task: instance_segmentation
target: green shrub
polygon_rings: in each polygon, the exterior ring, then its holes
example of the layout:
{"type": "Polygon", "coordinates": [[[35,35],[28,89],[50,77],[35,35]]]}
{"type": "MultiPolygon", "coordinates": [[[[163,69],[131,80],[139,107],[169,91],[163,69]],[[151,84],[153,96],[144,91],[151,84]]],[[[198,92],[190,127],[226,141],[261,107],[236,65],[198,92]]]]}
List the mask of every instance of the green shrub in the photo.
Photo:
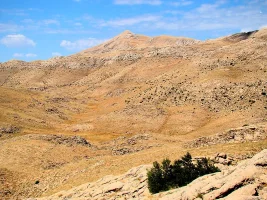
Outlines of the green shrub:
{"type": "Polygon", "coordinates": [[[148,174],[148,188],[151,193],[157,193],[163,191],[169,190],[170,188],[174,188],[184,186],[191,182],[195,179],[206,174],[208,174],[221,171],[216,167],[206,158],[198,159],[196,164],[193,163],[191,154],[188,153],[178,160],[175,160],[172,165],[170,159],[163,159],[161,166],[158,162],[154,162],[152,169],[148,171],[147,176],[148,174]]]}

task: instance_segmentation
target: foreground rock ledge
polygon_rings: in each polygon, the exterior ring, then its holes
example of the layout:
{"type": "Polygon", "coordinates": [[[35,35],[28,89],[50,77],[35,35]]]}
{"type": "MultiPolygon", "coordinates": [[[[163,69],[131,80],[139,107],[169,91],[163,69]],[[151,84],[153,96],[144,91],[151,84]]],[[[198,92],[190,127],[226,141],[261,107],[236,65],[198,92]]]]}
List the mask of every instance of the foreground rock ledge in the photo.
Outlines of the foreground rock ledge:
{"type": "MultiPolygon", "coordinates": [[[[62,200],[71,199],[83,200],[88,199],[159,199],[170,200],[174,199],[185,200],[201,199],[210,200],[214,199],[237,200],[262,200],[267,199],[267,148],[250,159],[242,161],[237,165],[221,172],[204,176],[197,179],[188,185],[187,186],[172,190],[154,195],[149,194],[147,186],[147,175],[146,177],[147,170],[152,166],[148,165],[140,166],[132,169],[123,175],[119,176],[107,176],[95,182],[85,184],[67,191],[62,191],[51,196],[38,199],[42,200],[54,200],[58,199],[62,200]]],[[[28,200],[37,200],[32,198],[28,200]]]]}

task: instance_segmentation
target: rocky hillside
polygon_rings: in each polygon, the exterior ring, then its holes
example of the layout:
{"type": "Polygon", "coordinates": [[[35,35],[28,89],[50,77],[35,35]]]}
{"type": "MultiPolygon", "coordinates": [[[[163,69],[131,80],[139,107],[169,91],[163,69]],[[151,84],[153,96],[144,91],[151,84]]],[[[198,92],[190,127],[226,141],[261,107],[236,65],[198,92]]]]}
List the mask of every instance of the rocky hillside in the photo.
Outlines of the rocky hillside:
{"type": "MultiPolygon", "coordinates": [[[[38,199],[40,200],[60,200],[75,199],[79,200],[88,199],[158,199],[166,200],[179,199],[188,199],[192,200],[197,199],[203,199],[207,200],[218,199],[257,199],[259,200],[267,198],[267,173],[266,175],[267,169],[266,167],[267,163],[267,150],[263,150],[252,158],[241,162],[238,165],[225,168],[220,172],[214,174],[206,175],[195,180],[187,186],[165,192],[153,195],[150,194],[147,187],[147,175],[146,177],[147,170],[152,166],[140,166],[132,169],[120,176],[107,176],[95,182],[85,184],[67,191],[62,191],[51,196],[38,199]]],[[[31,200],[38,200],[36,199],[28,199],[31,200]]]]}
{"type": "Polygon", "coordinates": [[[136,34],[127,31],[100,45],[69,56],[29,62],[14,60],[0,64],[0,189],[0,199],[16,199],[46,196],[89,182],[93,182],[109,174],[120,175],[139,165],[150,164],[154,161],[165,158],[176,159],[188,151],[194,156],[211,156],[218,152],[225,152],[239,158],[250,157],[267,147],[266,129],[267,125],[267,28],[262,30],[245,33],[240,33],[212,40],[202,41],[186,38],[167,36],[150,37],[136,34]]]}

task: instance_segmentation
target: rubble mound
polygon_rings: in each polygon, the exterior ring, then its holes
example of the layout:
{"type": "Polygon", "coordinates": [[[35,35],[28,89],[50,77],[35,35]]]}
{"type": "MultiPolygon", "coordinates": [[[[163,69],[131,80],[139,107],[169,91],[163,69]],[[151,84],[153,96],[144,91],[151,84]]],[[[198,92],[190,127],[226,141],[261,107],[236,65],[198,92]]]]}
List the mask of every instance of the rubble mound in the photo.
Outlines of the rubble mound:
{"type": "Polygon", "coordinates": [[[0,127],[0,138],[2,134],[11,134],[16,133],[20,131],[20,128],[16,126],[10,125],[11,126],[0,127]]]}
{"type": "Polygon", "coordinates": [[[13,125],[8,125],[6,126],[0,126],[0,138],[4,139],[12,137],[12,135],[20,132],[21,130],[22,129],[18,127],[13,125]]]}
{"type": "Polygon", "coordinates": [[[112,151],[112,155],[122,155],[129,154],[145,150],[150,148],[154,146],[155,145],[149,144],[148,146],[148,140],[151,140],[151,136],[148,134],[138,134],[128,138],[124,136],[123,136],[113,140],[111,143],[108,143],[108,146],[105,146],[101,148],[106,148],[111,150],[112,151]]]}
{"type": "Polygon", "coordinates": [[[57,144],[61,144],[69,146],[72,146],[79,145],[91,147],[92,145],[84,138],[80,136],[72,136],[54,135],[56,134],[50,135],[37,135],[29,134],[31,135],[27,135],[28,139],[42,140],[50,142],[57,144]]]}

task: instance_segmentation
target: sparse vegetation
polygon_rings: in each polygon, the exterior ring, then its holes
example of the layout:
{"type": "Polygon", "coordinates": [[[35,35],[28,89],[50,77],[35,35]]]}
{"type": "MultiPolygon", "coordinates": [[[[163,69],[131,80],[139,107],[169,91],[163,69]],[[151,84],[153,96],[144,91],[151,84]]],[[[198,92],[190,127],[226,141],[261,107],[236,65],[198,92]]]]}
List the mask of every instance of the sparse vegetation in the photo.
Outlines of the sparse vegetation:
{"type": "Polygon", "coordinates": [[[172,165],[170,159],[163,159],[161,166],[157,161],[153,163],[153,168],[147,173],[148,177],[148,187],[150,192],[154,194],[159,192],[169,190],[169,189],[184,186],[192,181],[197,178],[204,175],[221,171],[217,167],[212,164],[208,158],[202,158],[196,161],[196,163],[193,162],[191,154],[188,153],[178,160],[175,160],[172,165]]]}

